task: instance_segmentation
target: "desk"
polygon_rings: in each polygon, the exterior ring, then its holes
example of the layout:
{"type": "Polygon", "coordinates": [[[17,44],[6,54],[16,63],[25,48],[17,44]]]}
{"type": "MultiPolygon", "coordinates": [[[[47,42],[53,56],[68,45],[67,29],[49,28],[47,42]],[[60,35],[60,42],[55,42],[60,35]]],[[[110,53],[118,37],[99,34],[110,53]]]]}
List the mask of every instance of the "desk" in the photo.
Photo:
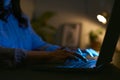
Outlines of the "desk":
{"type": "Polygon", "coordinates": [[[48,71],[40,70],[42,71],[35,69],[36,70],[32,69],[25,69],[9,70],[1,70],[0,73],[0,80],[120,80],[119,78],[120,76],[120,71],[116,68],[109,67],[109,69],[107,70],[103,70],[103,72],[91,73],[87,73],[76,71],[78,72],[70,72],[54,71],[48,71]]]}
{"type": "Polygon", "coordinates": [[[112,63],[117,67],[120,68],[120,51],[116,51],[114,54],[112,63]]]}

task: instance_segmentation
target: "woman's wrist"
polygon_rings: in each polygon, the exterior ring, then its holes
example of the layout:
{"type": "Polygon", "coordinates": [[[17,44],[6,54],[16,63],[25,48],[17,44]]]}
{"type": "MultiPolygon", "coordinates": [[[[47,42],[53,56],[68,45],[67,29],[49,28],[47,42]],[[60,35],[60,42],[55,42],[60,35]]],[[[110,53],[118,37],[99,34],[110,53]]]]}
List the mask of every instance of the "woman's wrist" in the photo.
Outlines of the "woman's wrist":
{"type": "Polygon", "coordinates": [[[29,51],[26,56],[26,58],[24,62],[27,64],[36,64],[47,63],[50,57],[49,54],[49,52],[41,51],[29,51]]]}

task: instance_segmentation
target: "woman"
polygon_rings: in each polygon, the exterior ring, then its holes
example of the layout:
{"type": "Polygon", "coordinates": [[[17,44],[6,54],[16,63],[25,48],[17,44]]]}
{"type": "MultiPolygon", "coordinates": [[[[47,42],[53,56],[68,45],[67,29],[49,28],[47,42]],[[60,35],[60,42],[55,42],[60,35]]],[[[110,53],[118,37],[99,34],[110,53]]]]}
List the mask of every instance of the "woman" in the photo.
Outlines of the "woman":
{"type": "Polygon", "coordinates": [[[74,60],[72,61],[73,63],[76,59],[76,55],[77,57],[81,57],[81,56],[76,54],[73,52],[69,50],[64,49],[60,49],[60,46],[50,44],[42,40],[33,30],[30,24],[30,22],[28,18],[22,11],[20,7],[20,0],[0,0],[0,47],[3,49],[12,49],[10,53],[12,54],[9,56],[5,56],[10,54],[7,53],[3,54],[5,52],[1,53],[4,58],[8,59],[8,64],[12,65],[15,64],[15,65],[20,63],[31,64],[49,63],[53,63],[51,64],[58,63],[66,63],[68,59],[70,60],[74,60]]]}

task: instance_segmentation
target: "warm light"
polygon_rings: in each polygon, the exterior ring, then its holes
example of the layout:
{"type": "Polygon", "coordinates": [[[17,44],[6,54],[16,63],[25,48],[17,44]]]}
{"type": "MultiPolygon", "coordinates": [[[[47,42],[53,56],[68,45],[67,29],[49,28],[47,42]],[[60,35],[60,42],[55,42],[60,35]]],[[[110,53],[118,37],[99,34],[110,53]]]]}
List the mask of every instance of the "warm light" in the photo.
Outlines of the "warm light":
{"type": "Polygon", "coordinates": [[[106,18],[103,16],[99,14],[97,16],[98,21],[103,22],[101,23],[106,24],[107,22],[106,18]]]}

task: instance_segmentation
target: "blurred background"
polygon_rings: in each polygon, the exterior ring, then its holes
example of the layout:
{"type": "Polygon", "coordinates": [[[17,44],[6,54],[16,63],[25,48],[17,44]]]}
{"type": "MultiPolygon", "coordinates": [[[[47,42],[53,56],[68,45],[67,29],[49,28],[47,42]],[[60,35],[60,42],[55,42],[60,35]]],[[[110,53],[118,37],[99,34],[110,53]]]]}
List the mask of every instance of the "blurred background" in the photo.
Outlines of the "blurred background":
{"type": "MultiPolygon", "coordinates": [[[[82,49],[88,48],[92,48],[97,51],[99,52],[104,36],[110,16],[114,1],[115,0],[21,0],[21,2],[22,8],[24,13],[27,14],[31,21],[31,24],[36,33],[41,36],[44,40],[53,44],[55,44],[68,47],[78,47],[82,49]]],[[[120,40],[119,38],[116,48],[115,53],[113,57],[113,64],[115,64],[119,69],[120,67],[120,40]]]]}
{"type": "MultiPolygon", "coordinates": [[[[63,46],[74,47],[78,47],[82,48],[82,49],[91,47],[98,51],[99,51],[101,45],[105,32],[107,26],[107,22],[109,19],[113,4],[114,0],[21,0],[21,2],[22,8],[24,13],[28,15],[31,21],[32,26],[37,33],[39,35],[46,41],[51,43],[56,44],[63,46]],[[106,18],[106,22],[101,22],[105,19],[101,20],[98,20],[98,17],[102,17],[99,15],[101,14],[106,18]],[[97,16],[98,15],[100,16],[97,16]]],[[[117,49],[119,50],[119,45],[117,49]]],[[[119,44],[119,42],[117,43],[119,44]]]]}

